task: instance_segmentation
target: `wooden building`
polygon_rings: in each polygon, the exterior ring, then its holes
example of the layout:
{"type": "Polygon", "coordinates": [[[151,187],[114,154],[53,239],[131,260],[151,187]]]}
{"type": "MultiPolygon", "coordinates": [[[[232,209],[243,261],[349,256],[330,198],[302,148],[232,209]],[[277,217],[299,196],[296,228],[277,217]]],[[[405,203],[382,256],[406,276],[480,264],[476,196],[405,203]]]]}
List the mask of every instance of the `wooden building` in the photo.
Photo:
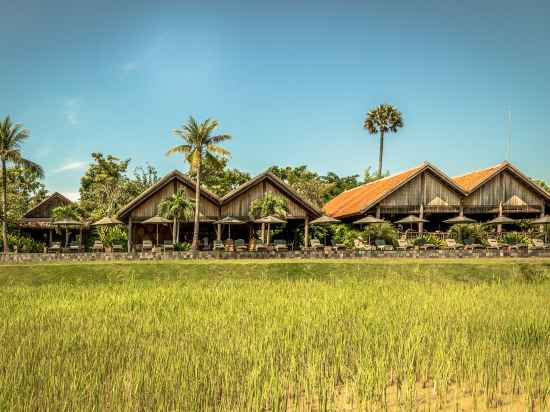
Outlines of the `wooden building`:
{"type": "MultiPolygon", "coordinates": [[[[351,222],[369,214],[391,221],[398,220],[407,215],[413,214],[429,220],[433,226],[438,225],[441,221],[461,212],[461,200],[466,195],[466,191],[438,168],[427,162],[400,173],[386,177],[376,181],[362,185],[344,192],[334,198],[325,205],[324,210],[328,215],[346,222],[351,222]]],[[[420,225],[420,232],[425,228],[420,225]]]]}
{"type": "Polygon", "coordinates": [[[490,219],[498,215],[504,215],[518,219],[542,216],[550,205],[550,195],[509,162],[504,162],[494,166],[452,178],[458,184],[468,193],[462,201],[464,213],[474,215],[473,217],[482,221],[490,219]]]}
{"type": "MultiPolygon", "coordinates": [[[[228,216],[241,220],[248,224],[233,227],[232,232],[240,237],[248,238],[252,228],[250,213],[250,207],[252,202],[268,193],[274,193],[286,199],[289,207],[289,213],[286,218],[290,227],[303,223],[307,234],[309,226],[309,221],[320,216],[321,212],[302,198],[287,184],[270,172],[265,172],[250,180],[221,198],[201,187],[201,195],[200,210],[202,223],[200,227],[200,238],[207,237],[211,240],[215,238],[222,239],[222,227],[218,225],[213,225],[212,222],[228,216]]],[[[118,218],[127,224],[129,232],[128,240],[129,248],[146,240],[156,241],[156,226],[142,224],[142,222],[159,214],[159,204],[174,193],[183,190],[189,198],[194,199],[195,195],[195,182],[185,175],[178,171],[173,171],[134,199],[117,213],[118,218]]],[[[193,225],[192,221],[181,224],[183,239],[190,241],[193,230],[193,225]]],[[[171,228],[166,225],[159,228],[159,242],[172,239],[171,228]]]]}
{"type": "Polygon", "coordinates": [[[22,232],[27,234],[36,240],[50,244],[56,235],[55,229],[57,228],[53,225],[53,209],[59,206],[65,206],[73,203],[68,198],[57,192],[55,192],[27,212],[18,223],[18,226],[22,232]]]}

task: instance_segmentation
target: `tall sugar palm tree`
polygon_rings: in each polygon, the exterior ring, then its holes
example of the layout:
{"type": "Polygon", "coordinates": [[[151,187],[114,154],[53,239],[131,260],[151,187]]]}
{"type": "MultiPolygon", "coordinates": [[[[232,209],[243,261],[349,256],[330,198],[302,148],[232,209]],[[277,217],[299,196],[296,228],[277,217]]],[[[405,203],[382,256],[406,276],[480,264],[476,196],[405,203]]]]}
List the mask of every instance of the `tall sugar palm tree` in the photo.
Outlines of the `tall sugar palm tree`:
{"type": "Polygon", "coordinates": [[[173,219],[173,243],[179,243],[179,226],[181,221],[190,221],[193,216],[195,207],[194,206],[194,201],[187,197],[184,191],[178,191],[168,198],[164,199],[159,206],[159,211],[162,216],[173,219]]]}
{"type": "Polygon", "coordinates": [[[402,115],[394,106],[387,104],[382,104],[368,112],[366,119],[364,123],[364,128],[367,129],[370,134],[380,134],[380,146],[379,150],[378,177],[382,177],[382,168],[384,145],[384,134],[391,132],[395,133],[404,126],[402,115]]]}
{"type": "Polygon", "coordinates": [[[214,130],[220,125],[217,121],[209,118],[201,123],[191,116],[186,123],[182,125],[181,129],[173,129],[174,135],[183,139],[183,144],[171,148],[166,155],[183,154],[190,167],[190,171],[196,174],[194,231],[193,236],[192,247],[193,251],[198,249],[199,226],[200,204],[200,190],[201,170],[202,162],[206,159],[213,165],[221,163],[216,156],[228,157],[230,153],[225,149],[219,146],[218,144],[232,138],[229,134],[214,134],[214,130]]]}
{"type": "Polygon", "coordinates": [[[9,116],[0,122],[0,158],[2,177],[2,231],[3,249],[4,253],[8,253],[7,234],[7,212],[8,208],[7,189],[7,166],[13,166],[25,168],[35,171],[42,178],[44,174],[42,168],[37,164],[23,157],[21,151],[21,145],[29,136],[30,132],[21,125],[12,123],[9,116]]]}

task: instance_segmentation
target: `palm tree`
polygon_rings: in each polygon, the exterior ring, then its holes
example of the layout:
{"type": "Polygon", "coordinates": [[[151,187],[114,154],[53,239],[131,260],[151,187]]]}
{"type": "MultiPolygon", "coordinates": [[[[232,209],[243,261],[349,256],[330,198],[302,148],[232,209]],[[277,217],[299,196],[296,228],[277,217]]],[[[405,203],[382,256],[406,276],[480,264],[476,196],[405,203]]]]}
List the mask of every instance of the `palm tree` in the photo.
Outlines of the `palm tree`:
{"type": "Polygon", "coordinates": [[[173,130],[174,135],[182,138],[184,143],[170,149],[166,155],[183,154],[190,166],[190,172],[195,172],[196,176],[194,229],[192,245],[193,250],[198,250],[199,225],[200,203],[200,188],[201,168],[203,160],[207,160],[213,164],[219,164],[220,162],[216,156],[228,157],[230,153],[225,149],[217,145],[224,141],[231,139],[231,135],[223,134],[213,135],[214,130],[220,125],[216,120],[208,118],[204,122],[200,123],[191,116],[186,124],[182,125],[182,128],[173,130]]]}
{"type": "Polygon", "coordinates": [[[161,215],[168,218],[172,218],[174,220],[173,225],[173,243],[179,243],[179,226],[181,221],[189,221],[193,218],[193,213],[195,209],[193,200],[189,199],[186,195],[184,191],[178,191],[168,198],[163,200],[159,205],[159,210],[161,215]]]}
{"type": "Polygon", "coordinates": [[[367,113],[367,117],[364,123],[364,128],[367,129],[370,134],[375,134],[380,133],[380,145],[379,154],[378,177],[382,177],[382,167],[384,144],[384,137],[385,133],[391,132],[395,133],[404,126],[402,115],[394,106],[387,104],[382,104],[367,113]]]}
{"type": "MultiPolygon", "coordinates": [[[[275,195],[271,192],[267,192],[264,197],[256,199],[250,204],[250,214],[252,218],[257,219],[262,217],[266,217],[271,215],[283,218],[285,217],[289,211],[288,203],[286,199],[280,196],[275,195]]],[[[262,241],[264,240],[265,224],[262,224],[262,241]]],[[[269,242],[270,225],[268,222],[267,234],[268,232],[268,240],[269,242]]]]}
{"type": "Polygon", "coordinates": [[[25,129],[19,124],[13,124],[9,116],[0,122],[0,157],[2,177],[2,231],[3,249],[4,253],[8,253],[7,230],[7,209],[8,205],[7,194],[7,166],[10,165],[29,169],[36,172],[42,178],[44,174],[42,168],[37,164],[23,157],[21,153],[21,143],[29,137],[29,130],[25,129]]]}

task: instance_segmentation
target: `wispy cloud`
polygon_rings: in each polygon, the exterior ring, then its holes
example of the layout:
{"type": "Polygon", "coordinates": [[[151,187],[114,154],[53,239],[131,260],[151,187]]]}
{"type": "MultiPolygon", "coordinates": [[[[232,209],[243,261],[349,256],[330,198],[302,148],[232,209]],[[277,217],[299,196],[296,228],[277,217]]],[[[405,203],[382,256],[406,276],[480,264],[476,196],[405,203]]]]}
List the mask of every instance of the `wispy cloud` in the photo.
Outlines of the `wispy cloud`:
{"type": "Polygon", "coordinates": [[[132,61],[133,62],[128,62],[123,65],[122,66],[122,71],[126,73],[132,72],[136,70],[137,70],[138,66],[136,62],[132,61]]]}
{"type": "Polygon", "coordinates": [[[59,173],[67,171],[80,170],[84,170],[87,165],[87,163],[83,161],[71,161],[66,163],[57,169],[54,170],[55,173],[59,173]]]}
{"type": "Polygon", "coordinates": [[[78,192],[63,192],[62,195],[66,197],[70,200],[72,201],[76,201],[79,200],[80,197],[80,193],[78,192]]]}
{"type": "Polygon", "coordinates": [[[72,99],[67,99],[64,103],[64,115],[66,123],[72,126],[75,126],[79,124],[80,100],[75,98],[70,98],[72,99]]]}

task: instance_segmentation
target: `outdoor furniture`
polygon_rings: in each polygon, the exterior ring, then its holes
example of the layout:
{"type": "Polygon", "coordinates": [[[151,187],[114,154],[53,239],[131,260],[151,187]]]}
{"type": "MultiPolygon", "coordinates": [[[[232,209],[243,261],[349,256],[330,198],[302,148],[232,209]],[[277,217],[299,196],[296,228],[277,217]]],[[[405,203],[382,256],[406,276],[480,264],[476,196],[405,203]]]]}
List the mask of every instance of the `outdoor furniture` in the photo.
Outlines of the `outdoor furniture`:
{"type": "Polygon", "coordinates": [[[543,240],[542,239],[538,239],[535,238],[531,239],[531,246],[528,247],[531,249],[539,250],[546,249],[550,249],[550,245],[549,244],[545,244],[543,240]]]}
{"type": "Polygon", "coordinates": [[[113,252],[121,252],[123,251],[123,247],[122,244],[114,243],[116,244],[112,244],[112,248],[111,246],[113,252]]]}
{"type": "Polygon", "coordinates": [[[174,245],[172,241],[170,240],[165,240],[163,243],[163,251],[166,252],[168,250],[174,251],[174,245]]]}
{"type": "Polygon", "coordinates": [[[501,250],[501,245],[496,239],[492,238],[488,238],[487,240],[488,246],[487,244],[487,249],[501,250]]]}
{"type": "Polygon", "coordinates": [[[235,244],[233,240],[231,239],[226,239],[224,242],[225,251],[230,252],[234,252],[235,250],[235,244]]]}
{"type": "Polygon", "coordinates": [[[445,238],[446,247],[449,249],[457,250],[458,249],[463,249],[464,247],[465,246],[460,243],[456,242],[456,240],[452,238],[447,238],[446,240],[445,238]]]}
{"type": "Polygon", "coordinates": [[[209,239],[208,237],[204,237],[202,240],[201,247],[202,250],[210,250],[210,244],[209,239]]]}
{"type": "Polygon", "coordinates": [[[475,243],[474,241],[466,239],[464,242],[464,249],[467,250],[483,249],[485,247],[481,244],[475,243]]]}
{"type": "Polygon", "coordinates": [[[225,251],[225,247],[223,242],[219,240],[215,240],[213,243],[213,251],[225,251]]]}
{"type": "Polygon", "coordinates": [[[61,242],[52,242],[50,246],[48,248],[48,252],[58,253],[61,252],[61,242]]]}
{"type": "Polygon", "coordinates": [[[288,251],[288,247],[286,241],[284,240],[274,240],[274,249],[276,252],[283,251],[288,251]]]}
{"type": "Polygon", "coordinates": [[[331,244],[334,251],[345,250],[346,248],[346,246],[344,244],[338,243],[333,239],[331,239],[331,244]]]}
{"type": "Polygon", "coordinates": [[[152,241],[148,240],[144,240],[142,243],[142,248],[141,248],[143,252],[148,251],[152,251],[153,247],[153,245],[152,241]]]}
{"type": "Polygon", "coordinates": [[[235,250],[238,252],[247,251],[248,249],[247,245],[245,243],[244,239],[237,239],[234,244],[235,250]]]}
{"type": "Polygon", "coordinates": [[[409,250],[414,248],[414,246],[405,238],[402,238],[398,239],[398,245],[397,250],[409,250]]]}
{"type": "Polygon", "coordinates": [[[376,248],[379,250],[386,251],[390,251],[394,250],[394,247],[391,245],[386,244],[385,240],[383,239],[376,239],[375,242],[376,248]]]}
{"type": "Polygon", "coordinates": [[[104,246],[102,242],[98,240],[96,240],[93,245],[92,247],[92,251],[95,252],[100,252],[104,251],[104,246]]]}
{"type": "Polygon", "coordinates": [[[436,248],[435,245],[434,245],[430,243],[425,243],[421,245],[419,245],[419,247],[422,251],[423,250],[435,249],[436,248]]]}
{"type": "Polygon", "coordinates": [[[83,248],[79,241],[71,241],[69,245],[69,251],[74,252],[79,252],[83,250],[83,248]]]}
{"type": "Polygon", "coordinates": [[[317,239],[312,238],[310,242],[311,249],[315,250],[313,251],[324,250],[324,245],[320,243],[321,242],[317,239]]]}
{"type": "Polygon", "coordinates": [[[368,244],[366,244],[360,239],[355,239],[354,242],[354,248],[355,250],[364,251],[368,251],[375,250],[376,248],[368,244]]]}
{"type": "Polygon", "coordinates": [[[268,249],[263,241],[264,240],[259,239],[255,241],[257,242],[256,243],[255,250],[258,251],[265,251],[268,249]]]}

